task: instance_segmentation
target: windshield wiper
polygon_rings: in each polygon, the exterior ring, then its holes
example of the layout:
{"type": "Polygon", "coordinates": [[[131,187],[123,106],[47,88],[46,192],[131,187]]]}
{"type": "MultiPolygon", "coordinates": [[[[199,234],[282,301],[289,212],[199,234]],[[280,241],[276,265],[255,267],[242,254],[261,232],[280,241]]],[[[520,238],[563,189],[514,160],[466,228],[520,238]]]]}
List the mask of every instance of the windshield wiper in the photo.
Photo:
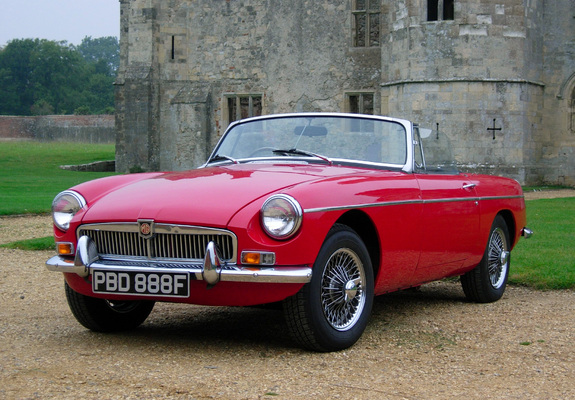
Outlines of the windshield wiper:
{"type": "Polygon", "coordinates": [[[288,155],[300,155],[318,158],[322,160],[327,162],[330,165],[334,164],[333,163],[328,157],[311,152],[294,148],[291,149],[281,149],[273,150],[274,155],[275,154],[288,155]]]}
{"type": "Polygon", "coordinates": [[[224,161],[230,161],[235,164],[238,164],[239,162],[233,158],[228,156],[216,154],[205,163],[208,164],[209,164],[213,162],[224,161]]]}

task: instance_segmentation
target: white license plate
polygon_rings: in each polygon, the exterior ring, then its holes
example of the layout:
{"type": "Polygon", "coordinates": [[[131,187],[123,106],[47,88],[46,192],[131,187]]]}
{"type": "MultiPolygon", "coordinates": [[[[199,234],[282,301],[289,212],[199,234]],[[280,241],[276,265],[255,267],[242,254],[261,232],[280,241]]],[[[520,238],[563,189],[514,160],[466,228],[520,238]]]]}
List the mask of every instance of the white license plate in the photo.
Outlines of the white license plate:
{"type": "Polygon", "coordinates": [[[190,278],[188,273],[157,272],[120,271],[98,270],[92,270],[92,288],[94,293],[135,295],[148,296],[177,297],[189,297],[189,288],[190,278]]]}

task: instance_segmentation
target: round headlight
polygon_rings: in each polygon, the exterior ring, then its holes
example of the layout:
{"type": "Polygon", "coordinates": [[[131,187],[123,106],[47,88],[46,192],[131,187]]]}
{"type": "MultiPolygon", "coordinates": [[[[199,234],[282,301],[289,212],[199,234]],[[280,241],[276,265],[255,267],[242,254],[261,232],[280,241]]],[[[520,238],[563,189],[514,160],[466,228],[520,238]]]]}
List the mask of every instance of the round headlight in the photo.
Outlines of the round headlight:
{"type": "Polygon", "coordinates": [[[68,230],[71,221],[75,214],[83,208],[86,204],[85,199],[79,194],[73,191],[65,191],[58,194],[52,202],[52,215],[54,223],[58,228],[64,231],[68,230]]]}
{"type": "Polygon", "coordinates": [[[302,218],[302,209],[298,202],[290,196],[286,195],[272,195],[263,205],[261,211],[261,222],[264,229],[268,235],[275,239],[287,239],[295,234],[298,230],[301,224],[302,218]]]}

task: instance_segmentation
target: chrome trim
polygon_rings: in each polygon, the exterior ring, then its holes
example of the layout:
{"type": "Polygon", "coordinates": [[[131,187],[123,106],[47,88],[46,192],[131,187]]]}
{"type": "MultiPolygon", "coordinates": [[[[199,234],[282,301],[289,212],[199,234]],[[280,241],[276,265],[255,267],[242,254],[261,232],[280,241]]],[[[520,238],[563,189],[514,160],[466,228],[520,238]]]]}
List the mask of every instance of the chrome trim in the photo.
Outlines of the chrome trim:
{"type": "Polygon", "coordinates": [[[79,193],[73,190],[66,190],[57,194],[54,198],[51,204],[51,215],[55,226],[59,229],[66,232],[69,228],[70,222],[72,219],[78,212],[86,207],[87,203],[83,196],[79,193]],[[65,213],[59,212],[54,209],[57,202],[62,196],[70,196],[75,199],[78,204],[79,208],[72,214],[68,214],[70,215],[70,219],[62,225],[58,224],[56,217],[56,213],[67,214],[69,213],[65,213]]]}
{"type": "Polygon", "coordinates": [[[532,230],[526,227],[524,227],[521,231],[521,236],[525,237],[527,239],[532,237],[534,233],[532,230]]]}
{"type": "MultiPolygon", "coordinates": [[[[99,256],[97,252],[97,247],[93,240],[87,236],[82,236],[79,240],[77,246],[77,250],[74,262],[75,267],[83,267],[88,266],[95,262],[95,261],[99,260],[99,256]]],[[[88,271],[86,270],[81,276],[88,276],[88,271]]]]}
{"type": "Polygon", "coordinates": [[[69,273],[73,273],[77,274],[82,277],[85,277],[89,275],[89,269],[84,265],[76,265],[73,259],[69,259],[58,255],[53,257],[46,261],[46,266],[47,270],[55,272],[69,273]]]}
{"type": "Polygon", "coordinates": [[[326,212],[366,208],[381,207],[411,204],[422,204],[445,203],[454,202],[477,201],[491,200],[510,199],[519,199],[525,197],[522,195],[516,195],[512,196],[500,196],[478,197],[445,198],[441,199],[430,199],[424,200],[420,199],[383,202],[362,204],[315,208],[305,209],[304,213],[326,212]]]}
{"type": "Polygon", "coordinates": [[[479,200],[490,200],[509,199],[524,199],[524,195],[509,195],[505,196],[496,196],[480,197],[479,200]]]}
{"type": "Polygon", "coordinates": [[[477,201],[482,200],[481,198],[477,197],[465,197],[461,198],[455,198],[435,199],[431,199],[423,200],[422,203],[425,204],[445,203],[460,202],[473,201],[477,201]]]}
{"type": "Polygon", "coordinates": [[[525,197],[522,195],[513,195],[511,196],[500,196],[472,197],[447,198],[439,199],[431,199],[423,200],[423,204],[434,203],[450,202],[473,201],[483,201],[492,200],[515,199],[520,199],[525,197]]]}
{"type": "Polygon", "coordinates": [[[200,227],[189,225],[177,225],[158,223],[151,224],[154,233],[147,238],[142,237],[140,230],[141,222],[152,223],[153,220],[141,220],[137,222],[84,224],[78,227],[76,233],[78,238],[88,235],[96,239],[101,257],[122,260],[155,260],[159,261],[182,260],[200,262],[204,259],[206,247],[210,241],[221,242],[230,241],[225,247],[220,249],[226,261],[233,263],[237,262],[237,236],[232,232],[224,229],[200,227]],[[227,240],[215,240],[216,236],[230,238],[227,240]]]}
{"type": "MultiPolygon", "coordinates": [[[[307,283],[311,280],[312,272],[311,267],[303,266],[263,267],[243,266],[218,260],[215,243],[211,242],[206,249],[206,259],[202,262],[198,263],[187,261],[180,262],[170,261],[160,262],[145,260],[133,260],[129,261],[98,259],[90,263],[90,258],[84,259],[80,255],[76,261],[60,256],[54,256],[46,262],[46,266],[49,271],[68,273],[75,273],[83,277],[90,275],[92,269],[115,271],[168,272],[180,272],[189,273],[193,279],[206,281],[210,286],[220,281],[237,282],[277,283],[307,283]],[[90,265],[76,265],[85,261],[90,265]]],[[[91,239],[87,238],[79,241],[79,246],[82,245],[86,249],[78,250],[80,254],[89,254],[89,250],[91,239]]]]}
{"type": "Polygon", "coordinates": [[[243,250],[241,254],[241,258],[240,258],[242,263],[252,265],[263,265],[270,266],[275,264],[276,260],[275,252],[252,250],[254,251],[247,250],[243,250]],[[244,257],[249,254],[254,254],[256,253],[260,255],[260,263],[258,264],[253,264],[244,262],[244,257]],[[265,258],[266,260],[263,259],[265,258]]]}
{"type": "MultiPolygon", "coordinates": [[[[234,121],[228,126],[211,153],[207,159],[210,160],[218,153],[220,145],[225,138],[228,132],[237,126],[242,124],[260,120],[264,121],[267,120],[289,118],[295,117],[298,118],[327,118],[331,117],[340,118],[348,118],[364,120],[376,120],[395,123],[402,125],[406,132],[406,157],[405,164],[395,164],[373,163],[377,165],[387,166],[391,165],[395,168],[398,168],[407,173],[413,172],[413,146],[407,145],[413,141],[413,123],[408,120],[377,115],[366,115],[350,113],[326,112],[315,112],[303,113],[299,113],[271,114],[260,116],[251,117],[234,121]]],[[[209,164],[205,163],[200,168],[206,167],[209,164]]],[[[339,159],[332,159],[336,163],[339,159]]],[[[352,160],[350,161],[358,162],[358,160],[352,160]]],[[[257,158],[252,159],[257,161],[257,158]]]]}
{"type": "Polygon", "coordinates": [[[265,201],[260,210],[260,218],[261,224],[265,231],[267,235],[274,239],[279,240],[286,240],[290,238],[298,232],[301,226],[303,217],[303,212],[301,206],[297,200],[291,196],[284,194],[276,194],[271,196],[265,201]],[[287,233],[282,235],[274,235],[268,228],[265,223],[265,212],[267,208],[268,204],[277,199],[284,200],[289,203],[292,207],[295,213],[294,220],[295,218],[294,225],[291,230],[287,233]]]}
{"type": "Polygon", "coordinates": [[[304,213],[311,213],[320,212],[335,211],[355,209],[366,208],[380,207],[389,206],[399,205],[412,204],[422,203],[421,198],[416,200],[408,200],[396,201],[373,203],[341,206],[325,207],[306,209],[305,208],[304,213]]]}
{"type": "Polygon", "coordinates": [[[204,261],[203,266],[202,275],[203,279],[210,285],[214,285],[220,281],[221,277],[222,264],[224,263],[221,259],[219,252],[216,246],[213,242],[210,242],[207,247],[204,261]]]}

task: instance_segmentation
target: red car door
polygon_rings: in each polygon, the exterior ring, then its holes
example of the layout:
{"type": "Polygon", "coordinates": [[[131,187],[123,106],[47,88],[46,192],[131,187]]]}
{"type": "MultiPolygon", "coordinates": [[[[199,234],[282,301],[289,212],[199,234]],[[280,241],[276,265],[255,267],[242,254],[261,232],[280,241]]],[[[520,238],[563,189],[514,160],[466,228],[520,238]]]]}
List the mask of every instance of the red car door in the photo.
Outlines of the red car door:
{"type": "Polygon", "coordinates": [[[476,248],[479,242],[479,204],[475,188],[477,183],[464,174],[449,175],[424,173],[415,175],[419,184],[423,203],[421,222],[422,226],[421,252],[416,274],[416,280],[425,281],[440,278],[464,267],[466,261],[476,248]]]}

